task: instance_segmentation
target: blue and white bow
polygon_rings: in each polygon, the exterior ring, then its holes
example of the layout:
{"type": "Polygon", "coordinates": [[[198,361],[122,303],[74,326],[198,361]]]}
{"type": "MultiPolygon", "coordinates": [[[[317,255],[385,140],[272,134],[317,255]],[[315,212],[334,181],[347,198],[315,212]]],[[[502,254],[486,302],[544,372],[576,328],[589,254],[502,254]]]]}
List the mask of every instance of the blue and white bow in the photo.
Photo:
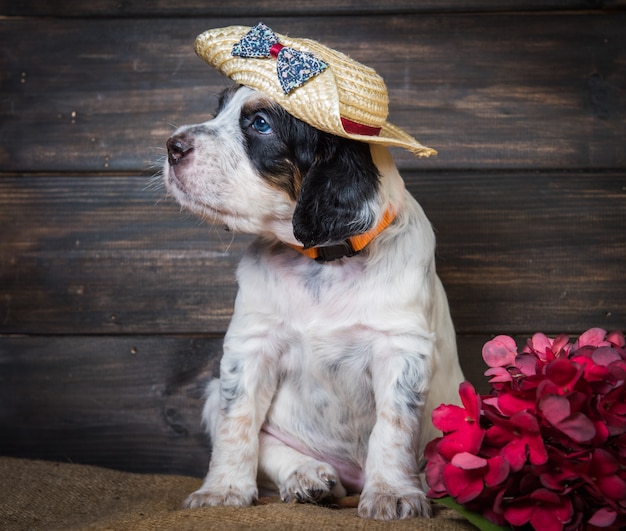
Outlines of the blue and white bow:
{"type": "Polygon", "coordinates": [[[275,57],[277,61],[277,72],[278,80],[285,94],[289,93],[328,68],[328,64],[307,52],[303,52],[281,45],[275,33],[262,22],[255,26],[238,42],[233,46],[232,55],[247,58],[260,58],[275,57]]]}

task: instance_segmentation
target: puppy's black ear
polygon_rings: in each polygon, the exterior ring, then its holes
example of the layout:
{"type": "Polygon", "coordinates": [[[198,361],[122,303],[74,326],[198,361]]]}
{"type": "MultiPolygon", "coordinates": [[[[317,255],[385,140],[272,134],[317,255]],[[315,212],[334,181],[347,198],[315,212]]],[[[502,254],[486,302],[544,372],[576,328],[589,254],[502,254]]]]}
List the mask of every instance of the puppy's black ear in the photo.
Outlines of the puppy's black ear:
{"type": "Polygon", "coordinates": [[[294,236],[307,248],[341,242],[353,235],[365,232],[371,228],[376,216],[376,202],[378,193],[379,173],[372,160],[368,144],[322,133],[316,158],[303,180],[293,216],[294,236]]]}

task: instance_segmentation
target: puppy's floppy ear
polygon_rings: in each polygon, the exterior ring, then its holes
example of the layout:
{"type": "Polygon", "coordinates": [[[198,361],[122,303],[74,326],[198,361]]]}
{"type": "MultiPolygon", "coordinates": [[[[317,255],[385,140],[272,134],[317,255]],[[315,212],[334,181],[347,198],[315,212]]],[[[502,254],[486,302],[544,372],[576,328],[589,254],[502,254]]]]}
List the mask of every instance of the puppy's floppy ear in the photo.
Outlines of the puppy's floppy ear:
{"type": "Polygon", "coordinates": [[[322,135],[315,160],[303,179],[293,216],[294,236],[307,248],[341,242],[353,235],[365,232],[371,228],[376,217],[376,208],[378,193],[379,173],[371,158],[369,145],[367,144],[331,135],[322,135]]]}

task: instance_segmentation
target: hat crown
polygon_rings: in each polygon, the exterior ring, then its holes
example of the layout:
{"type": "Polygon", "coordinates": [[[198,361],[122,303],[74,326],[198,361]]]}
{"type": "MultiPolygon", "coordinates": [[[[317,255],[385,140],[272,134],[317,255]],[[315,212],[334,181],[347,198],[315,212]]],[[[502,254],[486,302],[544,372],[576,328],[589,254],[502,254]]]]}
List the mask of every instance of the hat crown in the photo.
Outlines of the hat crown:
{"type": "Polygon", "coordinates": [[[298,39],[275,33],[264,25],[260,24],[254,27],[234,26],[209,30],[198,36],[195,42],[195,52],[209,64],[234,81],[264,93],[295,117],[316,128],[329,133],[361,141],[403,147],[421,156],[428,156],[437,152],[422,145],[405,132],[386,122],[389,104],[387,89],[383,79],[372,69],[339,52],[310,39],[298,39]],[[298,85],[286,91],[278,75],[283,75],[284,67],[277,64],[276,54],[274,49],[271,56],[238,56],[237,49],[245,38],[256,32],[265,35],[269,32],[279,43],[279,48],[289,48],[311,56],[328,66],[304,76],[298,75],[298,85]]]}
{"type": "Polygon", "coordinates": [[[338,98],[340,113],[342,117],[360,124],[375,127],[382,127],[388,116],[388,108],[389,102],[387,88],[383,78],[373,69],[355,61],[345,54],[329,48],[311,40],[303,39],[302,44],[315,55],[317,55],[330,65],[330,70],[333,74],[338,98]]]}

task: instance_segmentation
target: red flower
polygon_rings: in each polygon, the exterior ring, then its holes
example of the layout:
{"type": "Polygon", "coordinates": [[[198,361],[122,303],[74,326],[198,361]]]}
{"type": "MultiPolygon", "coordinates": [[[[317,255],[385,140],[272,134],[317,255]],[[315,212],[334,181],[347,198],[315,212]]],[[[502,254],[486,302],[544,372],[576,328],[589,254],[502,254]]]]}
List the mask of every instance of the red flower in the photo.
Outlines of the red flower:
{"type": "Polygon", "coordinates": [[[584,465],[572,456],[553,448],[549,448],[549,458],[546,463],[540,466],[534,467],[533,471],[537,475],[542,486],[550,490],[559,494],[568,494],[573,490],[579,488],[584,482],[580,475],[584,465]]]}
{"type": "Polygon", "coordinates": [[[442,405],[433,411],[432,417],[433,425],[447,435],[440,442],[437,449],[449,462],[456,453],[464,452],[477,453],[482,443],[484,432],[480,425],[481,400],[474,388],[469,382],[462,382],[459,389],[460,398],[464,408],[454,405],[442,405]]]}
{"type": "Polygon", "coordinates": [[[541,333],[536,333],[528,341],[521,353],[531,353],[538,359],[544,362],[548,362],[559,356],[567,356],[567,355],[571,348],[568,336],[563,334],[557,337],[553,340],[541,333]]]}
{"type": "Polygon", "coordinates": [[[596,430],[594,425],[589,418],[582,413],[578,412],[572,413],[571,408],[570,401],[565,397],[557,395],[547,395],[540,400],[540,410],[545,420],[576,443],[582,443],[589,442],[596,436],[596,430]]]}
{"type": "Polygon", "coordinates": [[[424,458],[426,459],[425,476],[427,484],[430,488],[428,496],[432,498],[439,498],[447,495],[447,488],[444,482],[443,475],[444,468],[449,463],[442,456],[437,449],[437,445],[441,441],[440,437],[429,442],[426,446],[424,452],[424,458]]]}
{"type": "Polygon", "coordinates": [[[561,531],[567,523],[571,522],[574,512],[571,500],[565,496],[561,496],[545,488],[540,488],[531,493],[529,496],[523,497],[510,503],[504,510],[504,517],[512,526],[522,526],[529,523],[536,531],[561,531]]]}
{"type": "Polygon", "coordinates": [[[603,394],[608,392],[614,388],[619,382],[623,382],[626,378],[626,363],[615,348],[603,346],[596,348],[584,347],[577,351],[572,360],[583,367],[585,379],[596,393],[603,394]]]}
{"type": "Polygon", "coordinates": [[[443,479],[448,491],[459,503],[464,504],[478,497],[483,491],[485,487],[495,487],[507,479],[510,470],[508,462],[504,458],[497,456],[489,459],[485,459],[469,453],[464,452],[455,455],[450,463],[445,466],[443,472],[443,479]]]}
{"type": "Polygon", "coordinates": [[[606,335],[606,341],[610,343],[614,347],[623,349],[626,345],[626,340],[623,333],[620,331],[612,331],[606,335]]]}
{"type": "Polygon", "coordinates": [[[552,339],[540,333],[533,335],[519,354],[512,337],[498,336],[483,346],[483,357],[489,368],[484,374],[490,378],[491,395],[479,396],[467,381],[459,389],[463,406],[441,406],[433,412],[433,423],[444,434],[427,445],[425,456],[427,460],[426,475],[432,497],[450,496],[498,525],[529,526],[538,531],[572,531],[580,529],[614,531],[626,528],[626,341],[622,333],[593,328],[584,333],[573,344],[565,334],[552,339]]]}
{"type": "Polygon", "coordinates": [[[620,468],[620,462],[608,452],[597,447],[593,452],[585,471],[582,476],[587,483],[589,493],[601,499],[605,499],[613,509],[619,508],[619,504],[626,505],[626,482],[617,475],[620,468]]]}
{"type": "Polygon", "coordinates": [[[546,365],[545,371],[546,381],[553,385],[550,391],[561,395],[567,395],[574,390],[578,381],[581,377],[583,373],[582,367],[566,358],[558,358],[546,365]]]}
{"type": "Polygon", "coordinates": [[[598,403],[598,410],[607,430],[609,435],[614,436],[626,433],[626,387],[623,383],[622,385],[601,397],[598,403]]]}
{"type": "Polygon", "coordinates": [[[528,459],[532,464],[539,465],[545,463],[548,457],[546,449],[540,432],[540,428],[536,417],[526,411],[519,411],[509,418],[502,417],[495,415],[488,415],[494,425],[487,430],[486,441],[490,447],[501,447],[500,455],[507,460],[512,470],[517,471],[521,469],[528,459]]]}
{"type": "Polygon", "coordinates": [[[448,491],[459,503],[464,504],[474,499],[483,491],[484,485],[483,478],[488,468],[487,460],[466,452],[462,452],[454,456],[451,462],[444,467],[443,478],[448,491]]]}
{"type": "Polygon", "coordinates": [[[591,328],[579,336],[578,340],[574,343],[574,350],[577,350],[585,346],[590,346],[594,347],[607,346],[611,344],[610,342],[605,340],[607,333],[606,331],[600,328],[591,328]]]}
{"type": "MultiPolygon", "coordinates": [[[[535,358],[530,359],[528,364],[520,365],[517,353],[517,348],[514,340],[507,336],[497,336],[483,345],[482,354],[483,359],[490,369],[485,372],[485,376],[491,376],[490,383],[496,387],[494,384],[511,382],[515,379],[525,375],[535,374],[535,358]]],[[[496,386],[499,388],[503,386],[496,386]]]]}

